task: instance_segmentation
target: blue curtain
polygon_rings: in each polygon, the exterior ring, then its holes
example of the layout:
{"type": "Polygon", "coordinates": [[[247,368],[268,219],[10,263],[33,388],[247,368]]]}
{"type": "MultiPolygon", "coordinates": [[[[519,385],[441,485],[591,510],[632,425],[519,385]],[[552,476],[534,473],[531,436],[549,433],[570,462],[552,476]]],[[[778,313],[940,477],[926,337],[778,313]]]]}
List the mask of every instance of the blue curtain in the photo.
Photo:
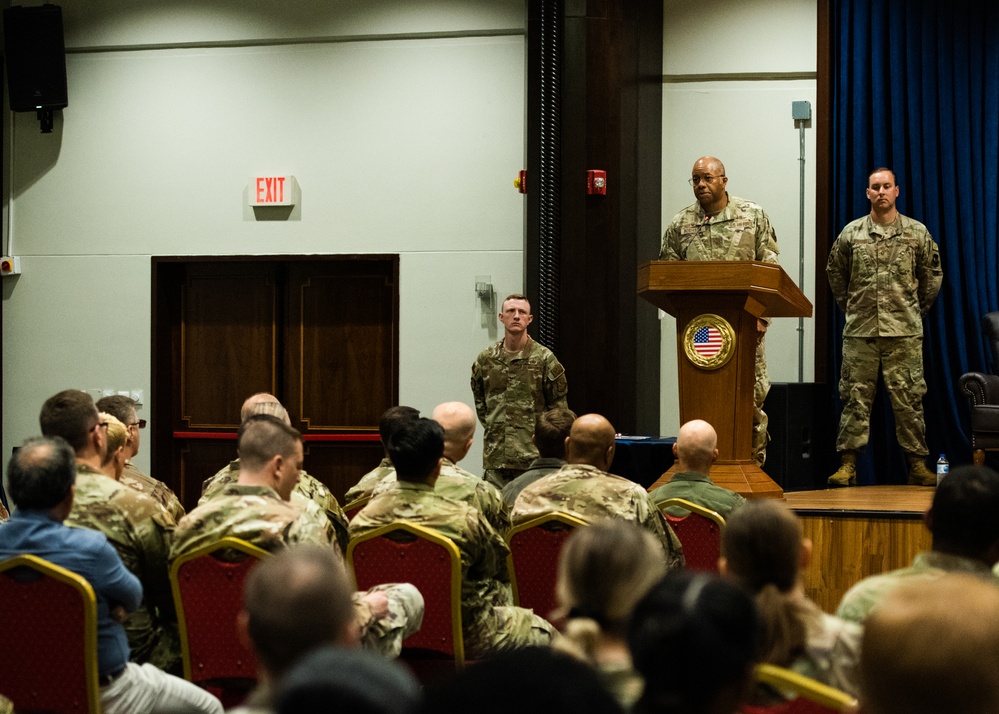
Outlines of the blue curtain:
{"type": "MultiPolygon", "coordinates": [[[[923,222],[939,244],[944,275],[942,290],[924,322],[924,366],[929,390],[924,402],[931,461],[945,451],[952,465],[971,462],[968,404],[957,383],[962,372],[985,371],[988,364],[981,331],[981,316],[999,309],[999,82],[999,3],[976,0],[832,0],[833,89],[832,96],[832,192],[830,236],[835,237],[846,223],[871,211],[864,192],[871,169],[881,166],[892,167],[902,190],[896,206],[904,214],[923,222]]],[[[882,384],[872,414],[870,444],[861,459],[860,482],[905,483],[905,460],[894,436],[894,418],[882,384]]],[[[839,414],[837,385],[841,360],[842,315],[831,299],[833,333],[830,340],[830,398],[839,414]]]]}

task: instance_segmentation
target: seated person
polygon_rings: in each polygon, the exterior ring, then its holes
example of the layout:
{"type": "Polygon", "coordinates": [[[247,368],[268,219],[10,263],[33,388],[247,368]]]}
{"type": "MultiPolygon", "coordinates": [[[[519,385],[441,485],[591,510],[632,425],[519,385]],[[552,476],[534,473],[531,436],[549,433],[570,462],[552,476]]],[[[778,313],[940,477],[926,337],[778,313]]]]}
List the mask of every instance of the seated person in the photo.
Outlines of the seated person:
{"type": "Polygon", "coordinates": [[[985,466],[969,465],[953,469],[936,489],[931,506],[923,520],[932,534],[932,551],[917,554],[910,566],[863,579],[847,591],[840,603],[835,615],[860,624],[892,588],[909,579],[932,579],[948,572],[965,572],[975,574],[994,584],[999,583],[992,569],[999,561],[999,473],[985,466]]]}
{"type": "Polygon", "coordinates": [[[101,704],[105,714],[142,714],[172,710],[222,714],[222,705],[217,699],[190,682],[168,674],[148,663],[141,665],[129,661],[130,651],[125,631],[121,624],[125,612],[137,608],[142,600],[142,587],[137,577],[126,569],[120,557],[103,533],[81,528],[70,528],[62,523],[71,512],[75,491],[76,467],[74,450],[61,437],[28,439],[9,461],[8,474],[11,496],[17,506],[10,520],[0,528],[0,559],[26,554],[35,555],[82,576],[91,584],[97,600],[98,634],[98,665],[101,704]]]}
{"type": "Polygon", "coordinates": [[[938,714],[945,711],[966,714],[994,714],[999,711],[999,587],[967,574],[945,574],[933,579],[909,578],[885,595],[883,602],[865,621],[861,664],[861,704],[864,714],[938,714]]]}
{"type": "Polygon", "coordinates": [[[565,447],[572,425],[576,418],[575,412],[564,408],[555,408],[538,414],[535,420],[535,428],[532,440],[540,455],[528,466],[528,470],[507,483],[502,490],[502,497],[507,510],[512,509],[518,495],[527,486],[545,476],[558,470],[565,465],[565,447]]]}
{"type": "Polygon", "coordinates": [[[576,529],[568,539],[560,553],[556,591],[559,603],[558,618],[564,619],[563,636],[552,646],[588,663],[596,669],[599,679],[625,709],[630,710],[642,693],[642,679],[633,668],[626,640],[627,628],[634,606],[667,573],[661,545],[653,536],[634,524],[618,520],[606,520],[590,526],[576,529]]]}
{"type": "Polygon", "coordinates": [[[363,535],[385,525],[406,521],[432,529],[451,539],[462,554],[462,618],[466,652],[473,659],[491,652],[531,645],[549,644],[554,632],[550,624],[529,610],[512,606],[506,560],[509,551],[504,540],[480,512],[466,503],[440,495],[434,488],[440,472],[444,450],[444,431],[436,421],[420,417],[400,425],[386,445],[397,474],[397,481],[383,493],[373,496],[366,506],[352,519],[350,526],[351,539],[363,535]]]}
{"type": "Polygon", "coordinates": [[[128,447],[128,431],[126,426],[114,416],[101,411],[98,416],[100,420],[108,425],[106,429],[107,443],[106,450],[100,468],[101,472],[117,481],[121,481],[126,459],[126,451],[128,447]]]}
{"type": "Polygon", "coordinates": [[[377,486],[390,475],[394,477],[395,470],[389,457],[387,449],[388,442],[397,427],[406,421],[419,418],[421,413],[413,407],[398,405],[389,408],[381,416],[379,422],[379,433],[384,452],[383,457],[380,464],[360,478],[358,483],[348,489],[345,495],[345,502],[349,504],[361,498],[369,498],[377,486]]]}
{"type": "MultiPolygon", "coordinates": [[[[678,468],[669,482],[652,491],[650,495],[658,508],[666,499],[681,498],[716,512],[726,519],[737,509],[745,503],[745,499],[739,494],[714,484],[709,475],[711,467],[718,457],[717,435],[713,427],[703,420],[693,420],[682,425],[672,451],[678,462],[678,468]]],[[[666,512],[673,517],[683,517],[689,512],[677,506],[671,506],[666,512]]]]}
{"type": "Polygon", "coordinates": [[[761,661],[790,669],[857,697],[859,692],[858,666],[862,631],[860,626],[825,613],[805,595],[801,574],[810,562],[812,542],[804,537],[800,520],[781,502],[764,499],[749,502],[732,515],[722,534],[720,568],[722,575],[753,593],[765,629],[761,661]]]}
{"type": "Polygon", "coordinates": [[[518,496],[511,514],[511,522],[516,526],[535,518],[556,511],[562,511],[589,522],[611,517],[632,522],[646,529],[658,539],[666,554],[668,571],[684,566],[682,547],[675,533],[667,526],[645,490],[637,484],[625,478],[608,473],[615,451],[615,430],[607,419],[597,414],[587,414],[577,418],[572,424],[566,446],[567,465],[524,488],[518,496]]]}
{"type": "Polygon", "coordinates": [[[644,677],[645,687],[642,696],[633,711],[639,714],[731,714],[738,711],[752,688],[755,666],[758,662],[760,624],[754,602],[741,588],[704,573],[692,574],[685,571],[668,575],[640,601],[633,612],[628,638],[635,668],[644,677]]]}

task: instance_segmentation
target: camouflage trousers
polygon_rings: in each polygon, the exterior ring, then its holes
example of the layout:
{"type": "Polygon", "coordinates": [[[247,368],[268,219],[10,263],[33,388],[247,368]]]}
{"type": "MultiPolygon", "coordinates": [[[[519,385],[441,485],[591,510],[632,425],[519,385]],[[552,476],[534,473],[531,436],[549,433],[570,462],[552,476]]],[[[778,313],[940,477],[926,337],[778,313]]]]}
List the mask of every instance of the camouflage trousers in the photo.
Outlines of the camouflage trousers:
{"type": "Polygon", "coordinates": [[[839,391],[843,406],[836,446],[838,452],[859,450],[868,443],[870,416],[880,370],[882,374],[895,416],[897,438],[900,446],[908,453],[925,456],[929,453],[926,443],[922,399],[927,390],[922,367],[922,336],[904,337],[843,337],[843,358],[839,391]]]}
{"type": "Polygon", "coordinates": [[[493,606],[488,617],[480,618],[473,626],[466,629],[464,633],[466,658],[477,659],[490,654],[527,647],[549,645],[557,635],[555,628],[546,620],[535,614],[533,610],[512,606],[493,606]]]}
{"type": "Polygon", "coordinates": [[[753,428],[753,459],[762,467],[766,460],[766,449],[770,438],[768,432],[768,416],[763,410],[763,405],[771,386],[767,370],[765,350],[765,337],[761,336],[757,344],[755,367],[753,428]]]}
{"type": "Polygon", "coordinates": [[[417,588],[408,583],[378,585],[367,591],[357,592],[353,595],[355,618],[360,630],[362,647],[390,658],[398,657],[401,651],[403,640],[418,631],[422,623],[424,612],[424,600],[417,588]],[[383,592],[388,599],[388,613],[382,616],[374,615],[367,603],[363,599],[367,594],[383,592]]]}

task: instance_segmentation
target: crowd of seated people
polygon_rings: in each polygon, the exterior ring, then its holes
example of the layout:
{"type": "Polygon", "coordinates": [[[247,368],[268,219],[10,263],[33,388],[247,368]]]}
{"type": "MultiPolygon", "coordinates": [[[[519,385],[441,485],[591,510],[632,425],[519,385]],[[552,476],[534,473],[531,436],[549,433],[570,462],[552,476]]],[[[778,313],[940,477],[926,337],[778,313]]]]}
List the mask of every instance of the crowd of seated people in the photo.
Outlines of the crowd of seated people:
{"type": "MultiPolygon", "coordinates": [[[[685,571],[682,548],[647,492],[610,473],[615,430],[602,415],[549,414],[552,434],[564,433],[564,450],[508,500],[493,486],[459,465],[474,439],[474,413],[461,402],[444,402],[426,419],[410,407],[392,407],[381,420],[385,459],[351,491],[370,500],[349,521],[328,487],[304,472],[302,440],[274,396],[255,394],[244,405],[235,459],[205,484],[203,501],[186,515],[167,488],[142,475],[127,478],[139,424],[133,404],[110,404],[101,412],[84,392],[67,389],[44,403],[39,423],[44,436],[25,442],[8,467],[14,513],[0,528],[0,559],[23,553],[37,554],[91,579],[98,596],[101,697],[105,712],[222,711],[218,699],[180,677],[176,614],[166,575],[171,560],[229,534],[274,553],[257,564],[247,580],[237,629],[258,660],[257,686],[239,713],[329,711],[400,714],[436,711],[611,712],[731,714],[760,699],[754,668],[764,662],[786,667],[860,698],[864,711],[885,714],[906,711],[998,711],[999,702],[999,582],[992,570],[999,561],[999,475],[984,466],[957,467],[938,488],[926,520],[934,544],[909,567],[864,580],[846,595],[835,618],[806,598],[800,581],[812,551],[795,514],[779,502],[730,500],[718,575],[685,571]],[[349,539],[398,521],[415,522],[453,539],[462,556],[464,638],[472,665],[435,685],[421,686],[398,657],[406,638],[420,626],[424,597],[409,584],[391,583],[355,593],[341,557],[349,539]],[[513,602],[507,567],[506,528],[552,510],[564,510],[589,523],[569,536],[558,562],[556,626],[513,602]],[[966,676],[974,678],[974,698],[968,693],[966,676]]],[[[700,422],[683,430],[684,485],[726,500],[707,476],[713,455],[711,426],[700,422]]]]}

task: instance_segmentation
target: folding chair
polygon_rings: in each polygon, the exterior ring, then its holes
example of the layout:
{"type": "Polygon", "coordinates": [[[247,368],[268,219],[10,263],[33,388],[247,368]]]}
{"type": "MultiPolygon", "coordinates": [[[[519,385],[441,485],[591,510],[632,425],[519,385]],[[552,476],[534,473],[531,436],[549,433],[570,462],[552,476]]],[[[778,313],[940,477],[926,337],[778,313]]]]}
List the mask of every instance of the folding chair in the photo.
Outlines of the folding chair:
{"type": "Polygon", "coordinates": [[[717,572],[717,565],[720,554],[720,541],[725,522],[724,518],[716,512],[681,498],[670,498],[658,505],[664,519],[672,528],[682,544],[687,569],[698,571],[717,572]],[[666,514],[666,509],[675,506],[690,512],[685,516],[677,517],[666,514]]]}
{"type": "Polygon", "coordinates": [[[97,651],[97,601],[92,586],[81,576],[34,555],[22,555],[0,562],[0,632],[4,637],[0,649],[0,691],[12,701],[17,712],[58,712],[68,714],[101,712],[97,651]]]}
{"type": "Polygon", "coordinates": [[[756,667],[755,674],[756,681],[777,690],[786,700],[772,705],[743,705],[740,711],[744,714],[840,714],[858,712],[858,701],[851,695],[785,668],[767,664],[761,664],[756,667]]]}
{"type": "Polygon", "coordinates": [[[556,587],[558,563],[561,550],[566,540],[576,528],[588,525],[587,521],[561,511],[557,511],[537,517],[511,528],[506,537],[509,548],[508,565],[513,593],[514,603],[521,607],[532,609],[538,615],[548,619],[557,606],[556,587]]]}
{"type": "Polygon", "coordinates": [[[461,612],[462,590],[462,564],[460,551],[453,541],[437,532],[406,520],[380,527],[365,535],[352,538],[347,549],[346,562],[359,590],[366,590],[376,585],[391,582],[409,582],[423,594],[425,610],[421,628],[403,642],[402,658],[420,675],[433,675],[443,660],[454,665],[447,668],[451,671],[463,668],[465,662],[461,612]]]}
{"type": "Polygon", "coordinates": [[[227,537],[179,556],[170,565],[170,580],[177,612],[185,679],[203,686],[220,697],[227,708],[238,705],[254,686],[257,676],[257,666],[254,654],[239,641],[236,621],[242,608],[244,580],[251,570],[268,552],[240,539],[227,537]]]}

